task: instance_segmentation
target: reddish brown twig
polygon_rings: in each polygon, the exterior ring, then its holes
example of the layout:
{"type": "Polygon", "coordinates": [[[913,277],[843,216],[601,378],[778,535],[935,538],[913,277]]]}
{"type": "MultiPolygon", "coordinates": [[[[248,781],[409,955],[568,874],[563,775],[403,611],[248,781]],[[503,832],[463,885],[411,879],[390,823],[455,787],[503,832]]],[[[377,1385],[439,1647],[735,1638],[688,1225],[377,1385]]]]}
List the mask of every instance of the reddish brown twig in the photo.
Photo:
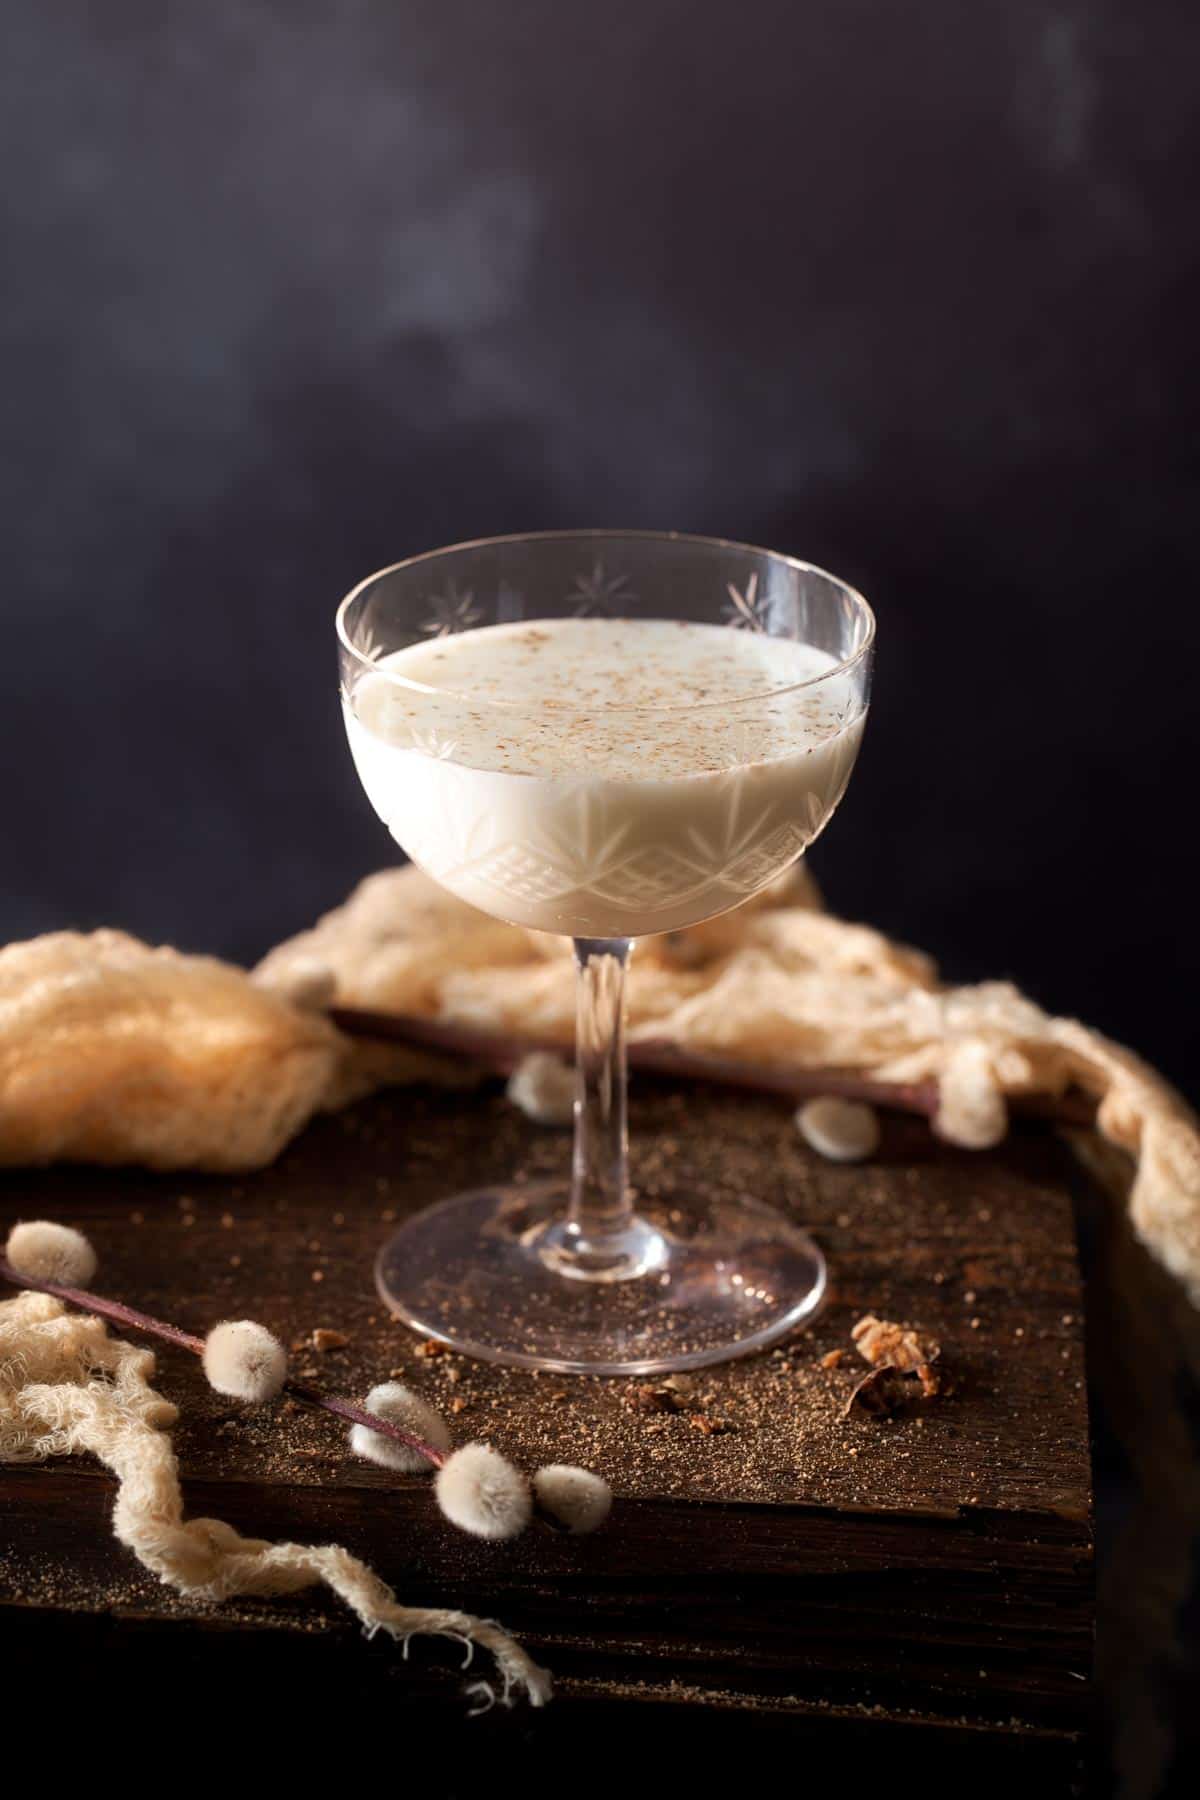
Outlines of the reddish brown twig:
{"type": "MultiPolygon", "coordinates": [[[[684,1050],[665,1039],[637,1039],[628,1045],[628,1061],[635,1070],[781,1096],[796,1101],[819,1096],[835,1096],[933,1118],[938,1111],[939,1095],[937,1082],[901,1083],[881,1080],[851,1069],[833,1067],[801,1069],[780,1064],[756,1063],[684,1050]]],[[[508,1074],[528,1053],[544,1049],[563,1054],[562,1042],[548,1037],[494,1032],[402,1014],[336,1005],[330,1009],[330,1020],[349,1036],[401,1043],[410,1047],[466,1058],[500,1074],[508,1074]]],[[[1095,1102],[1085,1094],[1073,1092],[1061,1096],[1039,1095],[1012,1096],[1009,1103],[1016,1113],[1068,1124],[1089,1125],[1095,1121],[1095,1102]]]]}
{"type": "Polygon", "coordinates": [[[200,1356],[204,1350],[204,1339],[126,1305],[65,1284],[37,1280],[22,1274],[6,1260],[0,1256],[0,1276],[14,1286],[49,1294],[83,1310],[98,1314],[126,1328],[156,1337],[200,1356]]]}
{"type": "MultiPolygon", "coordinates": [[[[206,1346],[204,1339],[114,1300],[62,1284],[35,1280],[21,1274],[4,1258],[0,1256],[0,1278],[14,1286],[48,1294],[80,1309],[100,1316],[124,1328],[157,1338],[202,1357],[206,1346]]],[[[419,1453],[435,1467],[442,1467],[447,1456],[434,1446],[343,1398],[329,1395],[289,1378],[285,1380],[282,1391],[294,1399],[375,1431],[419,1453]]]]}
{"type": "Polygon", "coordinates": [[[353,1423],[365,1426],[419,1453],[435,1467],[441,1468],[449,1455],[415,1435],[407,1432],[352,1402],[338,1396],[330,1396],[290,1378],[285,1381],[283,1391],[291,1397],[309,1405],[320,1408],[353,1423]]]}

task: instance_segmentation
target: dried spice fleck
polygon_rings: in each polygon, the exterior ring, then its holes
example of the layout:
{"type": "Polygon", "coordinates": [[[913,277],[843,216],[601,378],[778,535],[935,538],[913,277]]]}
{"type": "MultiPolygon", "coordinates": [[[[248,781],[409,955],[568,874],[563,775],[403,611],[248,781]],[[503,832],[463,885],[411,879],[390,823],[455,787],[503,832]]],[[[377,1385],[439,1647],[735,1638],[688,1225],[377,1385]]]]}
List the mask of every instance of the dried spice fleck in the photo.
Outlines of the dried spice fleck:
{"type": "Polygon", "coordinates": [[[645,1384],[636,1384],[628,1390],[629,1403],[634,1410],[655,1413],[676,1413],[683,1410],[681,1402],[675,1391],[664,1383],[659,1385],[645,1384]]]}
{"type": "Polygon", "coordinates": [[[901,1409],[912,1396],[914,1384],[911,1379],[890,1365],[884,1364],[870,1370],[861,1378],[852,1391],[843,1410],[843,1417],[850,1418],[858,1414],[866,1414],[877,1417],[887,1416],[901,1409]]]}
{"type": "Polygon", "coordinates": [[[349,1344],[349,1336],[340,1330],[324,1327],[319,1327],[314,1329],[311,1335],[311,1347],[320,1354],[344,1348],[349,1344]]]}
{"type": "MultiPolygon", "coordinates": [[[[1083,1428],[1075,1362],[1058,1354],[1079,1319],[1077,1294],[1015,1285],[1005,1300],[1003,1342],[1022,1324],[1028,1353],[992,1375],[983,1351],[997,1326],[991,1314],[962,1345],[973,1379],[965,1402],[931,1417],[917,1381],[909,1376],[910,1403],[895,1419],[839,1416],[866,1363],[850,1348],[849,1329],[865,1308],[835,1297],[819,1328],[769,1352],[689,1375],[582,1378],[463,1362],[460,1385],[449,1378],[460,1365],[452,1352],[429,1360],[415,1354],[421,1340],[381,1308],[361,1271],[387,1198],[374,1196],[375,1169],[364,1152],[356,1178],[368,1198],[338,1241],[361,1231],[364,1248],[328,1264],[319,1302],[304,1297],[306,1242],[330,1236],[331,1206],[345,1204],[345,1153],[334,1122],[325,1121],[298,1157],[328,1157],[328,1188],[297,1182],[277,1208],[275,1176],[248,1181],[245,1192],[197,1196],[197,1226],[234,1250],[246,1229],[247,1251],[217,1257],[220,1304],[234,1316],[262,1304],[259,1282],[273,1241],[299,1257],[298,1280],[273,1303],[272,1325],[302,1344],[293,1361],[321,1363],[320,1378],[355,1396],[386,1376],[421,1390],[452,1419],[456,1438],[494,1433],[522,1467],[562,1461],[593,1465],[627,1496],[703,1503],[922,1506],[935,1478],[960,1499],[974,1488],[967,1471],[999,1446],[994,1491],[1031,1505],[1038,1492],[1037,1446],[1047,1434],[1082,1456],[1083,1428]],[[315,1312],[349,1332],[353,1346],[334,1358],[305,1353],[315,1312]],[[688,1397],[681,1408],[644,1410],[628,1399],[633,1381],[688,1397]],[[735,1423],[716,1446],[687,1421],[692,1412],[735,1423]],[[847,1346],[839,1369],[821,1368],[822,1344],[847,1346]],[[237,1212],[237,1231],[216,1231],[223,1203],[237,1212]],[[1036,1409],[1037,1429],[1028,1457],[1015,1455],[1036,1409]]],[[[669,1179],[712,1198],[754,1190],[826,1229],[846,1203],[845,1172],[822,1165],[812,1174],[786,1108],[713,1094],[711,1122],[697,1128],[695,1090],[680,1093],[641,1083],[631,1180],[669,1179]],[[660,1160],[666,1141],[679,1143],[669,1170],[660,1160]]],[[[936,1368],[945,1394],[955,1328],[961,1337],[974,1310],[963,1290],[992,1302],[993,1278],[979,1262],[975,1207],[961,1208],[962,1161],[929,1146],[928,1125],[895,1119],[894,1159],[853,1175],[855,1213],[891,1241],[901,1242],[917,1217],[935,1234],[946,1286],[921,1288],[903,1266],[879,1270],[869,1295],[878,1316],[929,1324],[945,1347],[936,1368]]],[[[326,1465],[298,1453],[324,1443],[341,1448],[327,1421],[304,1409],[256,1427],[245,1420],[218,1440],[209,1398],[190,1387],[179,1447],[200,1479],[252,1467],[255,1479],[323,1481],[326,1465]]],[[[1019,1238],[1057,1243],[1052,1175],[1034,1160],[1011,1171],[1003,1151],[972,1163],[976,1202],[993,1207],[997,1259],[1019,1238]]],[[[381,1159],[411,1132],[431,1157],[459,1156],[463,1099],[412,1087],[367,1103],[379,1125],[381,1159]]],[[[562,1142],[536,1140],[520,1115],[510,1119],[499,1089],[470,1102],[480,1166],[525,1167],[531,1182],[561,1175],[562,1142]]],[[[437,1169],[438,1182],[468,1186],[477,1173],[464,1147],[461,1165],[437,1169]]],[[[169,1224],[178,1229],[177,1187],[164,1183],[169,1224]]],[[[127,1219],[131,1196],[121,1192],[114,1217],[127,1219]]]]}
{"type": "Polygon", "coordinates": [[[913,1328],[866,1314],[852,1327],[851,1336],[863,1359],[873,1366],[888,1366],[902,1373],[916,1375],[926,1396],[933,1396],[938,1392],[940,1384],[932,1366],[941,1356],[940,1345],[932,1337],[913,1328]]]}

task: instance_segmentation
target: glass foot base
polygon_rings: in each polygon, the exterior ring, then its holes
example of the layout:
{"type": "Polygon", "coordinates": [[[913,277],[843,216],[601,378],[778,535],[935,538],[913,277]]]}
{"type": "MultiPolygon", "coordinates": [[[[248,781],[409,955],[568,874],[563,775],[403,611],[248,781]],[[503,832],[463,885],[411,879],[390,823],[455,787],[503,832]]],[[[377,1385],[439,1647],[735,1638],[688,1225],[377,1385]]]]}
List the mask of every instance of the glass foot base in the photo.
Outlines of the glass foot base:
{"type": "Polygon", "coordinates": [[[377,1287],[391,1311],[414,1329],[471,1357],[509,1365],[600,1374],[641,1374],[694,1368],[744,1355],[769,1345],[812,1316],[824,1298],[825,1258],[809,1238],[772,1209],[750,1200],[703,1200],[677,1195],[645,1207],[621,1235],[584,1244],[564,1223],[568,1196],[561,1182],[536,1186],[497,1186],[456,1196],[415,1215],[383,1246],[376,1263],[377,1287]]]}

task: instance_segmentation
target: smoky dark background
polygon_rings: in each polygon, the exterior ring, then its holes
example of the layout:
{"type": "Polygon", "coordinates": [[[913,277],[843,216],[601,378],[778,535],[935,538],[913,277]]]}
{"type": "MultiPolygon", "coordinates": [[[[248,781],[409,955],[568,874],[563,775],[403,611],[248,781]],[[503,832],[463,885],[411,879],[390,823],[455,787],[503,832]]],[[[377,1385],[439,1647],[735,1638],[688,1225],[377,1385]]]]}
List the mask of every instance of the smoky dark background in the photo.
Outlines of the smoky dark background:
{"type": "Polygon", "coordinates": [[[747,538],[823,563],[863,588],[880,616],[876,701],[856,779],[812,864],[833,906],[934,951],[951,977],[1012,976],[1049,1008],[1085,1016],[1198,1088],[1193,902],[1197,620],[1197,15],[1173,0],[896,6],[889,0],[585,6],[557,0],[240,0],[237,5],[9,0],[0,81],[0,196],[7,261],[0,304],[3,572],[0,708],[4,849],[0,939],[100,923],[250,961],[396,855],[358,789],[337,714],[332,616],[338,597],[373,567],[463,536],[556,526],[647,525],[747,538]]]}
{"type": "MultiPolygon", "coordinates": [[[[949,977],[1010,976],[1051,1009],[1080,1015],[1149,1055],[1195,1096],[1200,1089],[1194,902],[1200,471],[1197,341],[1200,18],[1190,0],[913,0],[648,0],[602,7],[565,0],[9,0],[0,19],[0,776],[0,940],[99,923],[248,961],[340,899],[357,878],[396,856],[360,791],[341,735],[332,620],[337,599],[371,569],[441,543],[494,532],[596,525],[691,529],[769,544],[834,569],[873,599],[880,629],[874,712],[847,801],[812,859],[832,905],[935,952],[949,977]]],[[[1096,1414],[1101,1573],[1129,1514],[1129,1471],[1096,1414]]],[[[1176,1721],[1195,1711],[1196,1598],[1188,1654],[1161,1672],[1176,1721]]]]}

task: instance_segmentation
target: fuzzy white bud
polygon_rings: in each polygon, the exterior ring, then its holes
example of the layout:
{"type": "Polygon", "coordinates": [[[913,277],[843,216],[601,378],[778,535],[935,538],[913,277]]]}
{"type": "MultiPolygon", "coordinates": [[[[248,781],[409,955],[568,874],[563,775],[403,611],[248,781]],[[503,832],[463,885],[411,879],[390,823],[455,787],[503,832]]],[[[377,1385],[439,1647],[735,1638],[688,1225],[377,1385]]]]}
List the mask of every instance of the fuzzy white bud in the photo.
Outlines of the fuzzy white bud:
{"type": "Polygon", "coordinates": [[[454,1452],[438,1473],[435,1486],[437,1501],[444,1515],[459,1528],[475,1536],[496,1540],[513,1538],[523,1530],[531,1518],[532,1500],[528,1483],[524,1475],[488,1444],[471,1443],[454,1452]]]}
{"type": "Polygon", "coordinates": [[[507,1088],[508,1098],[530,1119],[540,1124],[557,1125],[569,1123],[573,1117],[576,1088],[575,1070],[561,1058],[549,1052],[539,1051],[525,1056],[511,1075],[507,1088]]]}
{"type": "MultiPolygon", "coordinates": [[[[439,1451],[448,1452],[452,1441],[449,1428],[440,1413],[420,1396],[398,1382],[387,1382],[374,1387],[366,1397],[365,1409],[391,1424],[423,1440],[439,1451]]],[[[363,1425],[356,1424],[350,1429],[349,1442],[354,1454],[384,1466],[407,1473],[426,1473],[432,1468],[428,1459],[419,1452],[363,1425]]]]}
{"type": "Polygon", "coordinates": [[[572,1465],[548,1465],[539,1469],[532,1478],[535,1494],[542,1509],[572,1534],[586,1534],[598,1529],[610,1514],[613,1496],[608,1483],[591,1471],[572,1465]]]}
{"type": "Polygon", "coordinates": [[[271,979],[272,990],[301,1010],[310,1011],[323,1011],[332,1004],[336,996],[338,984],[336,973],[327,965],[317,959],[304,958],[294,961],[284,975],[271,979]]]}
{"type": "Polygon", "coordinates": [[[832,1096],[809,1100],[796,1113],[796,1123],[801,1134],[810,1147],[829,1160],[847,1162],[863,1160],[873,1154],[880,1143],[880,1130],[877,1114],[871,1106],[832,1096]]]}
{"type": "Polygon", "coordinates": [[[259,1404],[275,1397],[281,1390],[287,1375],[287,1357],[283,1345],[262,1325],[250,1320],[220,1322],[210,1331],[205,1341],[202,1361],[205,1374],[210,1384],[219,1394],[259,1404]]]}
{"type": "Polygon", "coordinates": [[[10,1232],[5,1247],[6,1258],[17,1273],[31,1280],[75,1287],[86,1287],[97,1271],[97,1257],[88,1240],[77,1230],[54,1222],[41,1220],[18,1223],[10,1232]]]}

